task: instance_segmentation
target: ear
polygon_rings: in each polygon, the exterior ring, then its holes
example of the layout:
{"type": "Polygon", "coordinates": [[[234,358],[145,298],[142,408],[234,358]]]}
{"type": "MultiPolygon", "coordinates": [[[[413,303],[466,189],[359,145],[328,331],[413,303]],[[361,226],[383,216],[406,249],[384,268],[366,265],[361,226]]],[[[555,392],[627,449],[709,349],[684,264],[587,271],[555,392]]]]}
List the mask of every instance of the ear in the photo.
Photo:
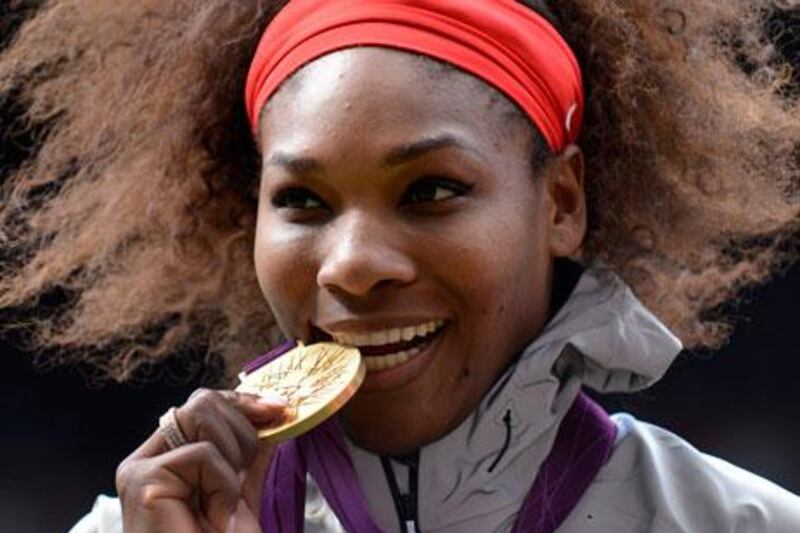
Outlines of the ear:
{"type": "Polygon", "coordinates": [[[581,149],[575,145],[570,145],[562,152],[552,164],[546,178],[549,198],[551,203],[550,218],[551,229],[550,236],[550,252],[555,257],[562,257],[574,255],[581,248],[587,229],[587,215],[586,200],[584,188],[584,158],[581,149]]]}

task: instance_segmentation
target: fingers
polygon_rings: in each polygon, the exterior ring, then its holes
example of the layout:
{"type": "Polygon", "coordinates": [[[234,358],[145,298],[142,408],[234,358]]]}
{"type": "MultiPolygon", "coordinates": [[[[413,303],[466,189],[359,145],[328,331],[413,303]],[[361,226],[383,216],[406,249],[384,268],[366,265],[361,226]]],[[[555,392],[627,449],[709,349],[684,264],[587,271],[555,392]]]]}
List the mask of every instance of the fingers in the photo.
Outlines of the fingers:
{"type": "Polygon", "coordinates": [[[275,451],[275,446],[265,441],[259,442],[259,450],[246,475],[242,487],[242,496],[252,510],[257,510],[260,508],[264,479],[269,468],[275,451]]]}
{"type": "Polygon", "coordinates": [[[240,497],[241,485],[240,478],[214,444],[207,441],[187,444],[148,460],[132,461],[123,464],[118,471],[117,480],[118,491],[124,503],[125,516],[138,518],[131,526],[140,531],[154,530],[157,524],[149,522],[180,524],[198,523],[194,511],[188,503],[196,493],[200,495],[200,513],[215,531],[224,531],[228,521],[235,510],[240,497]]]}
{"type": "Polygon", "coordinates": [[[237,392],[228,390],[214,391],[206,389],[199,389],[193,393],[192,397],[204,396],[211,392],[219,395],[233,405],[252,422],[257,423],[267,423],[273,420],[278,416],[282,415],[286,406],[286,401],[276,394],[266,395],[259,395],[237,392]]]}
{"type": "Polygon", "coordinates": [[[176,411],[176,416],[183,433],[190,442],[206,441],[214,443],[233,468],[238,471],[252,460],[257,448],[257,438],[253,426],[237,408],[238,398],[220,392],[204,389],[192,395],[188,401],[176,411]]]}
{"type": "MultiPolygon", "coordinates": [[[[176,415],[181,431],[189,442],[209,441],[215,444],[223,455],[237,471],[246,466],[256,455],[258,448],[257,434],[254,426],[261,427],[280,422],[285,415],[285,402],[276,397],[265,398],[254,395],[207,389],[199,389],[193,393],[185,404],[177,409],[176,415]]],[[[170,449],[160,432],[157,431],[133,454],[140,457],[151,457],[164,453],[170,449]]]]}
{"type": "Polygon", "coordinates": [[[258,452],[258,440],[254,424],[262,426],[268,424],[278,422],[283,418],[285,404],[279,405],[276,400],[262,401],[258,396],[241,394],[231,391],[216,391],[201,389],[191,396],[188,402],[177,411],[178,421],[190,441],[206,440],[215,443],[237,472],[250,463],[258,452]]]}
{"type": "Polygon", "coordinates": [[[123,507],[123,519],[132,531],[196,531],[203,530],[224,531],[237,507],[258,509],[260,488],[255,478],[262,478],[271,459],[272,446],[259,442],[255,428],[279,422],[284,418],[285,403],[276,398],[266,398],[233,392],[203,389],[195,392],[186,403],[175,411],[177,423],[188,443],[171,450],[161,430],[157,431],[120,465],[117,474],[117,488],[123,507]]]}
{"type": "MultiPolygon", "coordinates": [[[[201,513],[209,522],[215,531],[224,531],[230,517],[235,511],[240,494],[240,484],[239,477],[227,460],[223,458],[217,447],[208,442],[199,442],[172,451],[176,456],[163,458],[164,470],[180,478],[187,488],[198,488],[201,496],[201,513]]],[[[184,493],[183,498],[187,497],[191,493],[184,493]]]]}

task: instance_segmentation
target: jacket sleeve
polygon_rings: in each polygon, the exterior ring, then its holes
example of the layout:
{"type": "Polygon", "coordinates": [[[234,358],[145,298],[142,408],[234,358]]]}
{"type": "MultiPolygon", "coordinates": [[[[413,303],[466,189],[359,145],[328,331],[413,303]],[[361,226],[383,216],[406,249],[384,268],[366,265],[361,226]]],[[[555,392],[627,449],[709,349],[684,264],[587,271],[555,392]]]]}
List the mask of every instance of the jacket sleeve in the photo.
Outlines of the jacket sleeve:
{"type": "Polygon", "coordinates": [[[722,532],[729,533],[800,533],[800,498],[769,481],[720,459],[701,452],[670,431],[639,421],[626,413],[612,416],[620,431],[610,459],[559,531],[565,533],[591,530],[596,531],[667,533],[722,532]]]}
{"type": "Polygon", "coordinates": [[[118,499],[100,494],[96,499],[91,511],[70,529],[69,533],[123,533],[121,505],[118,499]]]}

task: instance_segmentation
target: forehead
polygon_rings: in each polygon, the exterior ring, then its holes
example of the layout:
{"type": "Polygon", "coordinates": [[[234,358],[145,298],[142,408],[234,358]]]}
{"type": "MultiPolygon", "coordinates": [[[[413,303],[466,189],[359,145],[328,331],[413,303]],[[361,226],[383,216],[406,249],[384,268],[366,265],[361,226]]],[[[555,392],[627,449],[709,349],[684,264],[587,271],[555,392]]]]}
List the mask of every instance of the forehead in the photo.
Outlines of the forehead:
{"type": "Polygon", "coordinates": [[[415,131],[456,128],[470,131],[484,141],[507,136],[524,123],[513,104],[498,91],[473,76],[429,58],[398,50],[373,47],[363,47],[337,51],[309,63],[284,83],[267,105],[261,119],[262,137],[267,145],[288,137],[297,143],[303,138],[341,134],[348,130],[375,135],[413,135],[415,131]]]}

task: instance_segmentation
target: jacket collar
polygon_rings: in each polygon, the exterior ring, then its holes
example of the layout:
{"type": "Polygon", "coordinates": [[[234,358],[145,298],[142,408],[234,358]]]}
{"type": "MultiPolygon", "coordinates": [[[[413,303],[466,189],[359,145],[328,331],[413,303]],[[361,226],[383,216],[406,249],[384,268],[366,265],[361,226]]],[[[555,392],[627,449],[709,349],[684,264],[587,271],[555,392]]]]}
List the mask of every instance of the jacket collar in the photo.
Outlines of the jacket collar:
{"type": "MultiPolygon", "coordinates": [[[[552,446],[559,424],[583,385],[600,392],[628,392],[645,388],[660,379],[682,348],[681,342],[651,313],[640,303],[626,284],[607,268],[596,266],[585,270],[567,301],[489,392],[476,410],[457,428],[441,439],[421,448],[419,467],[419,519],[425,529],[457,529],[467,523],[487,531],[509,526],[552,446]]],[[[372,488],[367,492],[371,507],[380,515],[393,504],[387,491],[373,488],[386,485],[373,478],[383,476],[377,457],[351,445],[353,459],[363,485],[372,488]]]]}

